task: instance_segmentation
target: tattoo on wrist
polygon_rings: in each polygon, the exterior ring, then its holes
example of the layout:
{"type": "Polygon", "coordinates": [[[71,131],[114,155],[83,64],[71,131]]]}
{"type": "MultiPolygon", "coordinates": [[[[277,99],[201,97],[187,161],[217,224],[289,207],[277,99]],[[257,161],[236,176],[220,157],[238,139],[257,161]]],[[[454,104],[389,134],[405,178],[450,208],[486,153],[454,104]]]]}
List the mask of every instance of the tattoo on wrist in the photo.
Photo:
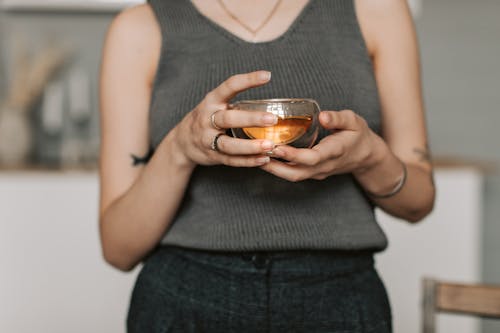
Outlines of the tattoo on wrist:
{"type": "Polygon", "coordinates": [[[138,156],[134,154],[130,154],[130,155],[132,159],[132,165],[135,166],[133,167],[147,164],[153,155],[154,154],[154,150],[151,146],[149,150],[144,156],[138,156]]]}

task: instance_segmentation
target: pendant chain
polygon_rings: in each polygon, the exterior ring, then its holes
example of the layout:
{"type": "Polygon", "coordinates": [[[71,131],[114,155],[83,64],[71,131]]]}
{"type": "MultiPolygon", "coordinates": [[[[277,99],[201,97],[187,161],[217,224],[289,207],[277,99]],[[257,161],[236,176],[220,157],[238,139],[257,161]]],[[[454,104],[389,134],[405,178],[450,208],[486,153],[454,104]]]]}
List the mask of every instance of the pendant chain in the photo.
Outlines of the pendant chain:
{"type": "Polygon", "coordinates": [[[278,0],[274,6],[270,13],[265,19],[258,27],[254,29],[249,26],[240,20],[235,14],[230,11],[224,3],[223,0],[218,0],[219,5],[220,5],[227,14],[230,17],[253,35],[253,37],[266,25],[273,16],[277,10],[282,1],[283,0],[278,0]]]}

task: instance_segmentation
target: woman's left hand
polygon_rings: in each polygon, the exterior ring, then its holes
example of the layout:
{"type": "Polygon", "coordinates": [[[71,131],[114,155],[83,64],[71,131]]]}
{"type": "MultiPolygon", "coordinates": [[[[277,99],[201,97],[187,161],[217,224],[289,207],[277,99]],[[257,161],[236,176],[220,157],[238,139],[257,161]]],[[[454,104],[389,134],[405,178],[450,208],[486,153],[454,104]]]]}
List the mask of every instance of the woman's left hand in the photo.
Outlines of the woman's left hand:
{"type": "Polygon", "coordinates": [[[316,145],[309,149],[300,149],[289,146],[279,146],[273,150],[273,155],[291,163],[285,163],[273,159],[261,168],[266,171],[284,179],[294,182],[310,179],[322,180],[332,175],[346,173],[360,173],[371,168],[383,158],[382,139],[371,130],[364,119],[350,110],[341,111],[322,111],[319,116],[320,125],[333,132],[324,138],[316,145]]]}

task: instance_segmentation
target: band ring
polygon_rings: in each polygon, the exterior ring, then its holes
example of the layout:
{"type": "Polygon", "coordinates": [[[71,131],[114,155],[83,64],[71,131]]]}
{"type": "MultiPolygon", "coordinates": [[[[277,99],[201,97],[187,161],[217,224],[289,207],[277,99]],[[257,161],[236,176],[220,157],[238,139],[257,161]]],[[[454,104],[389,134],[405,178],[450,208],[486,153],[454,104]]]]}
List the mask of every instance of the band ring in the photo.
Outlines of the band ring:
{"type": "Polygon", "coordinates": [[[220,127],[216,124],[215,119],[215,114],[221,110],[216,110],[218,111],[213,112],[210,117],[210,121],[213,128],[217,130],[222,130],[224,129],[220,127]]]}
{"type": "Polygon", "coordinates": [[[221,136],[226,134],[224,133],[218,133],[214,138],[211,145],[211,149],[214,151],[220,152],[218,145],[218,141],[220,137],[221,136]]]}

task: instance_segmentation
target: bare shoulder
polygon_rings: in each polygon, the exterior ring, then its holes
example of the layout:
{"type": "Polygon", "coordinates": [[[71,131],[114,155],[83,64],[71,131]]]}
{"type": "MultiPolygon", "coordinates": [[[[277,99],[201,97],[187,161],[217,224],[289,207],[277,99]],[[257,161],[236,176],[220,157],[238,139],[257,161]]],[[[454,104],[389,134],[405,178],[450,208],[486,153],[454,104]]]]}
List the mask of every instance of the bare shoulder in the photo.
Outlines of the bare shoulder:
{"type": "Polygon", "coordinates": [[[116,62],[120,60],[136,66],[141,66],[140,69],[148,74],[148,80],[153,78],[161,46],[161,31],[152,8],[147,4],[142,4],[124,10],[117,15],[110,24],[107,34],[104,51],[104,57],[108,56],[113,57],[116,62]]]}
{"type": "Polygon", "coordinates": [[[131,34],[131,38],[140,36],[141,38],[148,37],[143,34],[146,33],[160,33],[160,31],[153,11],[150,5],[146,4],[141,4],[126,9],[119,13],[113,20],[110,27],[109,32],[119,34],[131,34]]]}
{"type": "Polygon", "coordinates": [[[354,0],[359,23],[371,55],[375,54],[377,49],[387,36],[390,31],[395,29],[399,29],[403,32],[409,30],[413,30],[413,23],[408,3],[406,0],[354,0]]]}

